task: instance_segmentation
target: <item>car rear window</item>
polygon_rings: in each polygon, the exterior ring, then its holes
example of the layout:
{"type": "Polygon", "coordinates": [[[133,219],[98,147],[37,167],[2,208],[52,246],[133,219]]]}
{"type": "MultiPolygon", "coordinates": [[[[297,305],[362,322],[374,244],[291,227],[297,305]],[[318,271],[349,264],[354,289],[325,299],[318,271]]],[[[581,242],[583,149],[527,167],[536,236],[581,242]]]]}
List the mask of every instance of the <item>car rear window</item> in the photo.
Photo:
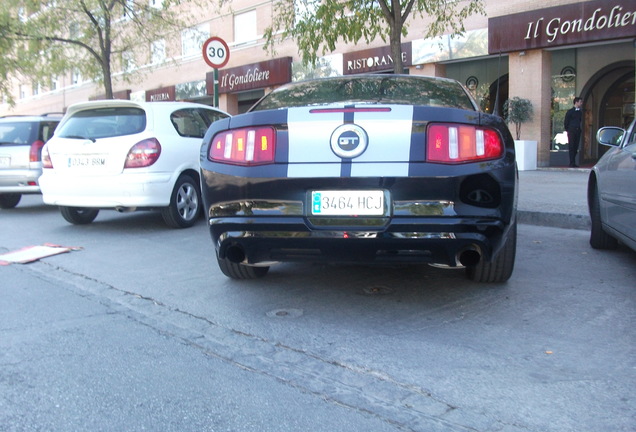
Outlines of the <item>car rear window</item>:
{"type": "Polygon", "coordinates": [[[35,139],[33,135],[37,127],[36,123],[23,121],[21,122],[4,122],[0,123],[0,144],[26,144],[30,145],[35,139]]]}
{"type": "Polygon", "coordinates": [[[369,103],[432,106],[475,110],[476,108],[471,98],[459,83],[455,81],[421,77],[375,75],[373,76],[356,76],[332,78],[295,83],[278,89],[267,95],[251,108],[251,111],[303,106],[322,105],[334,103],[369,103]]]}
{"type": "Polygon", "coordinates": [[[59,127],[58,136],[65,138],[74,138],[97,139],[107,137],[112,137],[135,134],[144,131],[146,127],[146,115],[143,109],[132,107],[114,107],[112,108],[101,108],[89,109],[76,112],[59,127]]]}

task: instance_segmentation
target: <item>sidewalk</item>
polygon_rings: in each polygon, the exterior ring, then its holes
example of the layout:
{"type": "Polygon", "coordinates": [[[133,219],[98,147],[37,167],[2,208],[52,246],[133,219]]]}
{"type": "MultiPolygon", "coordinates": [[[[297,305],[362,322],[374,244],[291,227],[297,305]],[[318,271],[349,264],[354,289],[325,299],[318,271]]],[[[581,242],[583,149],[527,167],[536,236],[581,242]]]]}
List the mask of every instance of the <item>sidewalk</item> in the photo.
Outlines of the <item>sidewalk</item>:
{"type": "Polygon", "coordinates": [[[590,220],[587,205],[587,185],[590,169],[584,168],[541,168],[531,171],[519,171],[518,219],[520,223],[564,228],[588,230],[590,226],[590,220]]]}

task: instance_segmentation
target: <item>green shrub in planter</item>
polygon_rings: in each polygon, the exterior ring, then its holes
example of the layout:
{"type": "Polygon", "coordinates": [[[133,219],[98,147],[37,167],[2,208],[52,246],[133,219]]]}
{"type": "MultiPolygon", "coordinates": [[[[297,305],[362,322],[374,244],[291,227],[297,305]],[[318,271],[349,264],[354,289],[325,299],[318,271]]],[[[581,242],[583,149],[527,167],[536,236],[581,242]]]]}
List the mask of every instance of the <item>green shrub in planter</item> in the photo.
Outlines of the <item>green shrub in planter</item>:
{"type": "Polygon", "coordinates": [[[519,140],[520,138],[521,124],[529,121],[532,119],[533,111],[533,107],[530,100],[517,97],[513,97],[512,99],[508,99],[504,104],[504,118],[507,123],[514,123],[516,128],[516,139],[519,140]]]}

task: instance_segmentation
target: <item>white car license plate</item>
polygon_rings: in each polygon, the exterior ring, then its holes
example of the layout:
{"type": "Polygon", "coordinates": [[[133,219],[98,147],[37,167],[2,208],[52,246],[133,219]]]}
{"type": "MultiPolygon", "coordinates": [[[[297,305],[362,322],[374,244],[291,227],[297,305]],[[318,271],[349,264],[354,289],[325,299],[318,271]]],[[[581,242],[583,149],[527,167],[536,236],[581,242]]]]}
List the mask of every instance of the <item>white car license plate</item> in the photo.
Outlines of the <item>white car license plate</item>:
{"type": "Polygon", "coordinates": [[[68,168],[79,167],[87,167],[104,166],[106,158],[104,156],[92,155],[93,156],[88,156],[68,157],[68,168]]]}
{"type": "Polygon", "coordinates": [[[11,161],[10,157],[0,157],[0,167],[9,167],[10,165],[10,161],[11,161]]]}
{"type": "Polygon", "coordinates": [[[311,192],[311,215],[341,216],[356,216],[360,215],[369,216],[381,216],[385,215],[384,191],[380,190],[345,191],[335,190],[320,190],[311,192]]]}

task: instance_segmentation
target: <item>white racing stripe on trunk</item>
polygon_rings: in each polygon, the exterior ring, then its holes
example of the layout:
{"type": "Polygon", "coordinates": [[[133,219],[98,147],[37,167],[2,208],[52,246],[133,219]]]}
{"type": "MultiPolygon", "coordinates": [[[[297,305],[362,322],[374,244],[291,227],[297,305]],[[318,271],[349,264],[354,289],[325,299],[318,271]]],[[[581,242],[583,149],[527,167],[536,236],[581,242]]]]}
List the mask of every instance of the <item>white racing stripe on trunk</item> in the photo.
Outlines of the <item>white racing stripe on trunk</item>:
{"type": "Polygon", "coordinates": [[[359,162],[408,162],[410,157],[410,151],[413,111],[412,106],[391,105],[391,112],[378,112],[356,113],[354,117],[354,123],[361,127],[366,131],[369,138],[368,148],[362,155],[354,159],[354,163],[359,162]]]}
{"type": "Polygon", "coordinates": [[[330,138],[333,131],[344,122],[344,115],[341,113],[332,113],[310,114],[311,108],[289,108],[288,112],[289,164],[308,162],[306,163],[340,163],[341,159],[332,152],[330,145],[330,138]]]}
{"type": "MultiPolygon", "coordinates": [[[[413,110],[410,106],[391,105],[391,112],[358,112],[354,114],[354,123],[365,130],[369,139],[368,147],[364,153],[351,161],[351,177],[367,177],[388,176],[403,177],[408,176],[413,110]]],[[[340,177],[342,160],[334,154],[330,146],[331,135],[336,128],[344,123],[344,113],[310,113],[311,108],[293,108],[288,110],[289,157],[288,177],[340,177]]]]}

